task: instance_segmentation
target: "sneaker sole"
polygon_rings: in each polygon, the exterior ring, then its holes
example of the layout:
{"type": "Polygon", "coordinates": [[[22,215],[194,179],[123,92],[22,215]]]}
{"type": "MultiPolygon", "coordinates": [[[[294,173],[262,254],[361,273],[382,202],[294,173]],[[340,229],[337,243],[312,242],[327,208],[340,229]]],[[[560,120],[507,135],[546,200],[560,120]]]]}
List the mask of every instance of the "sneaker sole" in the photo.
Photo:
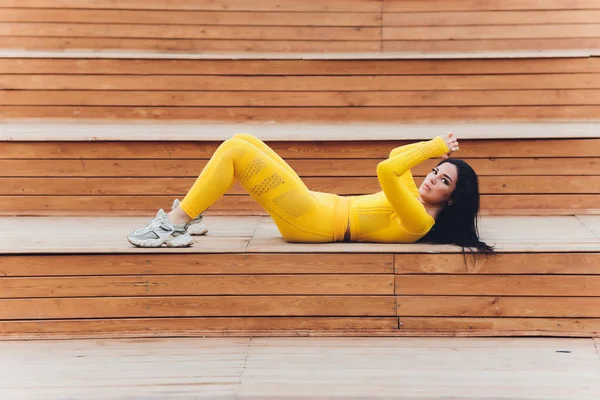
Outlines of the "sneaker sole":
{"type": "Polygon", "coordinates": [[[208,230],[204,224],[200,225],[201,224],[193,224],[188,226],[187,232],[191,235],[204,235],[209,232],[208,231],[208,230]]]}
{"type": "Polygon", "coordinates": [[[137,247],[150,248],[157,248],[163,246],[161,245],[166,243],[167,247],[187,247],[193,244],[193,239],[188,235],[182,235],[182,236],[168,240],[160,239],[150,239],[140,240],[133,237],[128,237],[128,241],[133,245],[137,247]]]}

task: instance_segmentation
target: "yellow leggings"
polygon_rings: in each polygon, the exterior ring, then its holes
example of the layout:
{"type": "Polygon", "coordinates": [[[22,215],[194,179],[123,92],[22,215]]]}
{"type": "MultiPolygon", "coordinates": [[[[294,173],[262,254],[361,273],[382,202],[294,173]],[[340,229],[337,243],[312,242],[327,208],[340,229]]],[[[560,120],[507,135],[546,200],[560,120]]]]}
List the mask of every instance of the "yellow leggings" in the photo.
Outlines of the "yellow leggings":
{"type": "Polygon", "coordinates": [[[192,218],[203,212],[225,194],[237,179],[254,200],[258,202],[272,217],[284,239],[290,242],[328,242],[343,241],[345,232],[348,226],[348,199],[334,194],[310,191],[291,167],[263,142],[257,138],[246,134],[238,134],[222,143],[213,155],[180,205],[183,211],[192,218]]]}

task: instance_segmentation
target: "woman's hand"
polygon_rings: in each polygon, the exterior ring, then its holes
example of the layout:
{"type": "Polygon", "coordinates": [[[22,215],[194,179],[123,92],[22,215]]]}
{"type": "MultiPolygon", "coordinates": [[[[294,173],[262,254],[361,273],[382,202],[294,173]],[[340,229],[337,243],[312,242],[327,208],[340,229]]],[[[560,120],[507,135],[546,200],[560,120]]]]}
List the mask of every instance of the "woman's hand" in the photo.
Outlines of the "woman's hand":
{"type": "Polygon", "coordinates": [[[451,132],[446,135],[447,136],[442,136],[442,138],[445,142],[449,150],[448,153],[442,156],[443,159],[448,159],[451,154],[455,151],[459,151],[459,144],[457,139],[452,132],[451,132]]]}

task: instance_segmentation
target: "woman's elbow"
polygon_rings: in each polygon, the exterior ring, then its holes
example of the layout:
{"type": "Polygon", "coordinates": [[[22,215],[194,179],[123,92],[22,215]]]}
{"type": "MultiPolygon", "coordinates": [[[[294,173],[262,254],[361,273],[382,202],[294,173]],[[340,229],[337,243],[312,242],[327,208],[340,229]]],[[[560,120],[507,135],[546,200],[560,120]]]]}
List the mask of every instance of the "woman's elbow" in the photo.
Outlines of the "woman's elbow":
{"type": "Polygon", "coordinates": [[[376,170],[377,176],[381,178],[382,177],[394,176],[395,174],[392,168],[390,168],[390,167],[386,161],[381,161],[377,166],[376,170]]]}

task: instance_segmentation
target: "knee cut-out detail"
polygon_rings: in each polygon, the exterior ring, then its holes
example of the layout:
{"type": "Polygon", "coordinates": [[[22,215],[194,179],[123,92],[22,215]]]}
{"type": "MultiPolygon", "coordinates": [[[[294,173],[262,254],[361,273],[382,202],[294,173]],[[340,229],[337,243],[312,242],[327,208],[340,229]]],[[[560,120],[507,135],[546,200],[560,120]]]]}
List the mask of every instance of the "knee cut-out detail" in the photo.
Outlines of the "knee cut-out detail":
{"type": "Polygon", "coordinates": [[[261,195],[265,194],[269,192],[275,188],[285,183],[284,179],[277,173],[273,173],[273,174],[266,178],[259,184],[255,186],[251,189],[253,193],[257,195],[261,195]]]}
{"type": "Polygon", "coordinates": [[[244,169],[239,175],[239,179],[246,181],[248,180],[257,174],[264,168],[265,164],[262,160],[258,159],[253,159],[244,169]]]}

